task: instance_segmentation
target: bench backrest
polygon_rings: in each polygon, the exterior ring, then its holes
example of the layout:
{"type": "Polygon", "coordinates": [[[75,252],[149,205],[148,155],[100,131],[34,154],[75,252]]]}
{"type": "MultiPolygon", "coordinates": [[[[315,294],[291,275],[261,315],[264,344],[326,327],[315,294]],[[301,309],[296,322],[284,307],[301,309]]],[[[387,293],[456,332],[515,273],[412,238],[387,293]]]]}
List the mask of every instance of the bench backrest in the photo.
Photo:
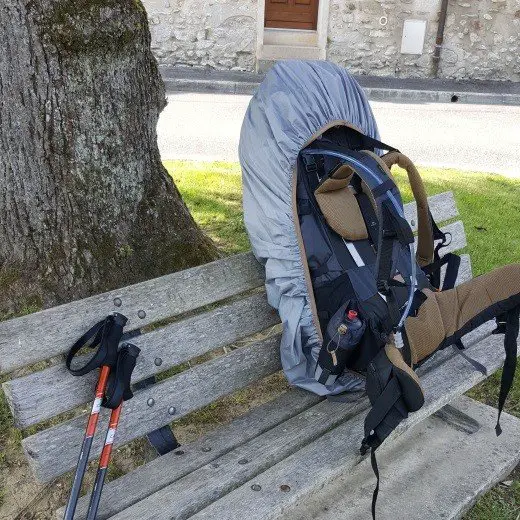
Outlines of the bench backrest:
{"type": "MultiPolygon", "coordinates": [[[[12,379],[4,383],[3,387],[17,426],[29,434],[21,442],[38,479],[46,482],[75,467],[86,422],[87,402],[91,400],[96,373],[74,378],[66,371],[62,356],[76,339],[95,323],[113,311],[121,312],[130,318],[126,329],[137,335],[131,341],[142,349],[133,377],[134,383],[160,374],[160,382],[136,392],[134,398],[125,404],[115,445],[124,444],[186,415],[275,372],[280,370],[278,315],[268,305],[265,297],[263,269],[249,252],[145,282],[0,323],[0,373],[13,372],[12,379]],[[244,344],[240,347],[224,348],[238,341],[244,344]]],[[[458,215],[452,193],[445,193],[428,198],[433,215],[438,222],[447,222],[458,215]]],[[[453,252],[466,246],[463,222],[457,221],[442,227],[453,235],[449,250],[453,252]]],[[[102,431],[96,437],[90,458],[97,457],[101,451],[102,431]]],[[[416,221],[414,203],[405,206],[406,219],[416,221]]],[[[103,410],[102,420],[107,421],[107,411],[103,410]]],[[[469,277],[471,267],[465,265],[469,277]]]]}

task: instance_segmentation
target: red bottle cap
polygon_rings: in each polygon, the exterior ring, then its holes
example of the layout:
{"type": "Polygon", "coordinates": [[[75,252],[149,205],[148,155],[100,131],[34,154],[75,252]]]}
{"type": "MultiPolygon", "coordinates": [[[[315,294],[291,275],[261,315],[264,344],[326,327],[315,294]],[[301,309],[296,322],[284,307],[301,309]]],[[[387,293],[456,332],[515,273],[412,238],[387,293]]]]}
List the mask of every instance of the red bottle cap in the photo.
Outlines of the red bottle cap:
{"type": "Polygon", "coordinates": [[[349,310],[347,316],[349,320],[355,320],[358,316],[358,312],[354,310],[349,310]]]}

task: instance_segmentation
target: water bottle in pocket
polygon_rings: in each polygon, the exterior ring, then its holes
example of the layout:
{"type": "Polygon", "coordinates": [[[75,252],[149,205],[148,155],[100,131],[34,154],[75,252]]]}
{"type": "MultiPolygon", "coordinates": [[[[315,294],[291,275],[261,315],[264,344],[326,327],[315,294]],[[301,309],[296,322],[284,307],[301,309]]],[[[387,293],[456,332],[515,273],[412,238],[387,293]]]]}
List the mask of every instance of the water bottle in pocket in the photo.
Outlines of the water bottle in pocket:
{"type": "Polygon", "coordinates": [[[315,374],[315,378],[321,383],[325,385],[331,385],[344,370],[348,359],[356,347],[360,342],[367,325],[359,316],[355,303],[350,300],[341,306],[331,318],[328,323],[324,340],[319,356],[315,374]]]}

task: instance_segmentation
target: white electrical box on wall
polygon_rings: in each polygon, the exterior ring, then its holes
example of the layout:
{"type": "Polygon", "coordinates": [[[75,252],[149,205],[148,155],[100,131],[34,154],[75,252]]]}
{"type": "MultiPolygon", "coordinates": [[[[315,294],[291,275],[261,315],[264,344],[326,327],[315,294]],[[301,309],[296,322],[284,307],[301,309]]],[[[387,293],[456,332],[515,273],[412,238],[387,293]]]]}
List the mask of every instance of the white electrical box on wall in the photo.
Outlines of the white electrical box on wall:
{"type": "Polygon", "coordinates": [[[408,19],[404,21],[401,48],[401,54],[422,54],[423,52],[426,28],[426,20],[418,20],[408,19]]]}

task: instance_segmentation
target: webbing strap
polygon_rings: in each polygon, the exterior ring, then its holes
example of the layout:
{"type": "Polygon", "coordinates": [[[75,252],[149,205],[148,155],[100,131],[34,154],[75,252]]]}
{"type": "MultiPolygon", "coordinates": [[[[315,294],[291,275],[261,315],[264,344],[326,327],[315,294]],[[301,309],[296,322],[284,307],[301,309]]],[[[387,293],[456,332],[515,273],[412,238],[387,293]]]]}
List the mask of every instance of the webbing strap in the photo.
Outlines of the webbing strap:
{"type": "Polygon", "coordinates": [[[387,205],[383,202],[382,207],[382,221],[380,225],[384,229],[380,229],[379,233],[381,237],[377,260],[377,277],[378,291],[386,295],[389,293],[388,281],[392,278],[393,257],[394,245],[398,239],[396,231],[389,226],[392,221],[387,205]]]}
{"type": "Polygon", "coordinates": [[[442,287],[443,292],[445,290],[454,288],[458,277],[461,263],[461,257],[453,253],[449,253],[440,258],[440,257],[430,264],[422,268],[423,272],[427,275],[431,283],[436,289],[440,289],[441,268],[446,264],[446,272],[442,287]]]}
{"type": "MultiPolygon", "coordinates": [[[[181,445],[176,438],[170,425],[168,424],[146,434],[147,439],[156,451],[158,455],[163,455],[172,451],[181,446],[181,445]]],[[[133,390],[143,390],[152,387],[157,381],[155,375],[153,375],[145,379],[137,382],[133,384],[133,390]]]]}
{"type": "Polygon", "coordinates": [[[379,425],[385,418],[390,411],[401,396],[402,392],[397,377],[392,377],[373,405],[366,417],[364,422],[365,438],[368,440],[379,425]]]}
{"type": "Polygon", "coordinates": [[[500,421],[501,414],[507,397],[513,382],[516,368],[517,358],[517,338],[519,333],[520,305],[516,307],[508,311],[507,315],[506,326],[504,341],[504,347],[506,355],[502,374],[501,383],[498,406],[498,417],[495,429],[498,437],[502,432],[500,421]]]}
{"type": "Polygon", "coordinates": [[[376,505],[379,491],[380,483],[380,477],[375,452],[375,448],[372,448],[370,456],[371,458],[371,463],[372,469],[376,478],[376,485],[373,492],[371,508],[372,515],[372,519],[375,520],[376,509],[376,505]]]}
{"type": "Polygon", "coordinates": [[[109,367],[110,370],[102,404],[105,408],[116,409],[123,400],[131,399],[133,395],[130,386],[131,375],[136,363],[140,349],[134,345],[127,343],[118,348],[123,335],[123,329],[128,320],[123,314],[115,313],[97,323],[76,341],[69,351],[66,360],[66,365],[69,371],[75,376],[81,376],[103,366],[109,367]],[[82,367],[72,369],[72,363],[75,357],[83,348],[97,349],[94,354],[82,367]]]}
{"type": "Polygon", "coordinates": [[[449,253],[443,257],[443,261],[447,256],[447,260],[445,262],[446,266],[446,270],[442,288],[443,292],[445,290],[452,289],[455,287],[459,272],[461,263],[461,257],[453,253],[449,253]]]}
{"type": "Polygon", "coordinates": [[[375,455],[375,451],[381,442],[378,437],[376,431],[377,426],[383,422],[385,418],[400,398],[402,393],[397,377],[392,377],[373,405],[365,419],[365,437],[362,442],[361,452],[363,455],[370,446],[371,452],[371,462],[372,468],[377,480],[372,499],[372,518],[375,520],[376,505],[379,491],[380,479],[379,472],[375,455]]]}
{"type": "Polygon", "coordinates": [[[363,144],[363,148],[376,150],[374,149],[386,150],[390,152],[395,152],[400,153],[399,150],[376,139],[362,133],[355,129],[352,129],[362,136],[363,144]]]}
{"type": "Polygon", "coordinates": [[[117,361],[109,376],[104,398],[102,404],[106,408],[115,409],[120,405],[122,401],[127,401],[133,397],[133,393],[131,389],[131,376],[140,352],[138,347],[130,343],[126,343],[118,350],[117,361]]]}
{"type": "Polygon", "coordinates": [[[464,351],[465,348],[462,342],[459,340],[456,344],[452,345],[453,350],[460,356],[473,366],[476,370],[482,374],[487,377],[488,376],[488,372],[486,367],[474,359],[467,355],[464,351]]]}
{"type": "Polygon", "coordinates": [[[97,323],[77,340],[68,352],[66,359],[66,365],[68,370],[75,376],[81,376],[103,365],[113,367],[117,360],[117,350],[127,319],[123,314],[115,313],[97,323]],[[82,366],[78,368],[72,368],[72,362],[77,353],[84,348],[96,349],[94,355],[82,366]]]}
{"type": "Polygon", "coordinates": [[[379,235],[379,225],[375,211],[373,206],[367,194],[362,191],[355,194],[359,206],[372,244],[377,251],[379,235]]]}

